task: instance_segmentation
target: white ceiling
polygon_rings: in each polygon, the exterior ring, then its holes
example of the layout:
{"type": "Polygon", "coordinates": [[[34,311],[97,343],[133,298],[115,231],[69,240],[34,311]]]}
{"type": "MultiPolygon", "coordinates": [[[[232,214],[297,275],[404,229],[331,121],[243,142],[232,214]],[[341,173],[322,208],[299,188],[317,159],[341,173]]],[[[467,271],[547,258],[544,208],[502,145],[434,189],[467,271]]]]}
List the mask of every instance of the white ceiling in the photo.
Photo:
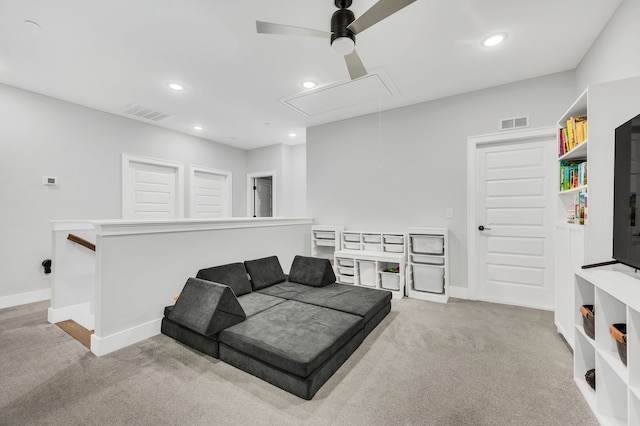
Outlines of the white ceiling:
{"type": "MultiPolygon", "coordinates": [[[[280,143],[304,143],[306,127],[575,68],[622,0],[419,0],[357,36],[356,48],[369,73],[377,71],[394,90],[375,100],[359,99],[356,105],[305,116],[283,102],[304,93],[301,82],[310,79],[322,86],[347,83],[349,77],[343,59],[332,52],[328,41],[320,38],[256,34],[255,20],[259,20],[329,31],[330,17],[336,9],[332,0],[109,0],[0,0],[0,82],[118,115],[131,103],[174,114],[156,125],[245,149],[280,143]],[[496,32],[508,32],[507,41],[493,50],[480,46],[481,38],[496,32]],[[171,92],[165,84],[171,80],[185,84],[185,92],[171,92]],[[191,127],[200,123],[205,129],[199,133],[191,127]]],[[[357,17],[374,4],[376,0],[354,0],[351,9],[357,17]]]]}

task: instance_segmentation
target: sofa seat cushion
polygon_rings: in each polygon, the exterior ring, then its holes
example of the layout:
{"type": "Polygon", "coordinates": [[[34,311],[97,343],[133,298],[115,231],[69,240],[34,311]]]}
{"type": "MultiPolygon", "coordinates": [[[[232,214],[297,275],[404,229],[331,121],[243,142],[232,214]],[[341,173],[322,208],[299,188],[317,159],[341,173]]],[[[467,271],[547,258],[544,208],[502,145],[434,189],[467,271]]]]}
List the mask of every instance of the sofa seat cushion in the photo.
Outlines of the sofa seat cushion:
{"type": "Polygon", "coordinates": [[[247,318],[252,316],[281,303],[285,301],[285,299],[255,292],[254,292],[238,297],[238,300],[247,318]]]}
{"type": "Polygon", "coordinates": [[[312,290],[312,287],[302,284],[291,282],[287,280],[259,290],[256,292],[263,294],[277,297],[289,300],[297,296],[302,293],[312,290]]]}
{"type": "Polygon", "coordinates": [[[285,301],[222,331],[218,337],[220,342],[251,357],[300,377],[306,377],[326,361],[357,334],[363,334],[364,321],[361,317],[321,307],[293,301],[285,301]]]}
{"type": "Polygon", "coordinates": [[[290,281],[315,287],[322,287],[337,282],[332,265],[328,259],[302,256],[296,255],[290,269],[288,280],[290,281]]]}
{"type": "Polygon", "coordinates": [[[286,280],[286,276],[283,271],[278,259],[276,255],[264,258],[256,259],[244,262],[246,270],[249,274],[253,290],[258,290],[286,280]]]}
{"type": "Polygon", "coordinates": [[[310,287],[307,291],[299,293],[291,298],[293,300],[337,310],[343,312],[361,316],[367,322],[386,305],[390,302],[392,296],[391,292],[383,290],[365,288],[357,286],[338,284],[336,283],[322,288],[310,287]]]}
{"type": "Polygon", "coordinates": [[[237,297],[252,292],[252,287],[247,275],[247,272],[243,263],[238,262],[229,264],[212,267],[199,270],[195,278],[197,278],[219,283],[229,286],[237,297]]]}

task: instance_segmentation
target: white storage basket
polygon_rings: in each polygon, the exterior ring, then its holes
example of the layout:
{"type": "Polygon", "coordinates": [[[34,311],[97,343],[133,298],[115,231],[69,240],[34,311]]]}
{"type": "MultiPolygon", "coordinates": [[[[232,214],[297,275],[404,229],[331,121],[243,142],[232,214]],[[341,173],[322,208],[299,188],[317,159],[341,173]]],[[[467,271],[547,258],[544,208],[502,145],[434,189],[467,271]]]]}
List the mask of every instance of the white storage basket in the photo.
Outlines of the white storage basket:
{"type": "Polygon", "coordinates": [[[380,243],[381,241],[381,236],[376,234],[364,234],[363,237],[364,242],[367,243],[380,243]]]}
{"type": "Polygon", "coordinates": [[[444,237],[436,235],[411,235],[412,251],[413,253],[426,254],[444,254],[444,237]]]}
{"type": "Polygon", "coordinates": [[[381,287],[388,290],[400,290],[400,283],[399,285],[400,280],[399,273],[387,272],[380,272],[381,280],[381,287]]]}
{"type": "Polygon", "coordinates": [[[344,241],[351,242],[360,242],[360,234],[355,234],[343,233],[343,235],[344,241]]]}
{"type": "Polygon", "coordinates": [[[425,264],[438,265],[444,265],[444,257],[441,256],[425,255],[414,254],[410,256],[413,263],[425,264]]]}
{"type": "Polygon", "coordinates": [[[444,290],[444,267],[421,265],[412,265],[413,277],[413,289],[417,291],[436,293],[442,293],[444,290]]]}
{"type": "Polygon", "coordinates": [[[370,287],[376,287],[376,273],[375,262],[369,261],[358,261],[359,277],[360,285],[370,287]]]}

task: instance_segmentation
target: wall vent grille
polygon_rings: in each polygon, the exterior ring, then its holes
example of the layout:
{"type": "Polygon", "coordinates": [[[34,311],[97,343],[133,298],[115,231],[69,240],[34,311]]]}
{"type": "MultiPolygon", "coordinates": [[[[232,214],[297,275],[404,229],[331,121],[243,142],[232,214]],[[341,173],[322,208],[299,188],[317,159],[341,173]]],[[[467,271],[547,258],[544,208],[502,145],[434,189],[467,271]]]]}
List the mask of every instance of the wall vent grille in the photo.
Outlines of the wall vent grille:
{"type": "Polygon", "coordinates": [[[162,121],[169,118],[174,116],[173,114],[158,110],[146,107],[136,104],[129,104],[122,112],[127,115],[133,116],[137,118],[157,122],[162,121]]]}
{"type": "Polygon", "coordinates": [[[529,116],[521,116],[523,117],[518,117],[502,119],[500,120],[500,124],[499,126],[500,130],[511,130],[520,128],[524,128],[529,126],[529,116]]]}

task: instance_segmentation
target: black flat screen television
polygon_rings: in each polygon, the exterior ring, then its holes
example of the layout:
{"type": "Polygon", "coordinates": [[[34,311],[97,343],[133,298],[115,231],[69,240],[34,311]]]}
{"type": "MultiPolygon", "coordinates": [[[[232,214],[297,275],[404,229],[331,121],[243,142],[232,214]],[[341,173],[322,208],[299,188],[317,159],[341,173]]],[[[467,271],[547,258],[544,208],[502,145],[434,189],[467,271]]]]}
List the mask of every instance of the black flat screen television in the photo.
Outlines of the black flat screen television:
{"type": "Polygon", "coordinates": [[[613,226],[613,258],[619,262],[640,270],[640,218],[637,211],[638,197],[640,193],[640,114],[615,129],[614,191],[613,226]]]}

